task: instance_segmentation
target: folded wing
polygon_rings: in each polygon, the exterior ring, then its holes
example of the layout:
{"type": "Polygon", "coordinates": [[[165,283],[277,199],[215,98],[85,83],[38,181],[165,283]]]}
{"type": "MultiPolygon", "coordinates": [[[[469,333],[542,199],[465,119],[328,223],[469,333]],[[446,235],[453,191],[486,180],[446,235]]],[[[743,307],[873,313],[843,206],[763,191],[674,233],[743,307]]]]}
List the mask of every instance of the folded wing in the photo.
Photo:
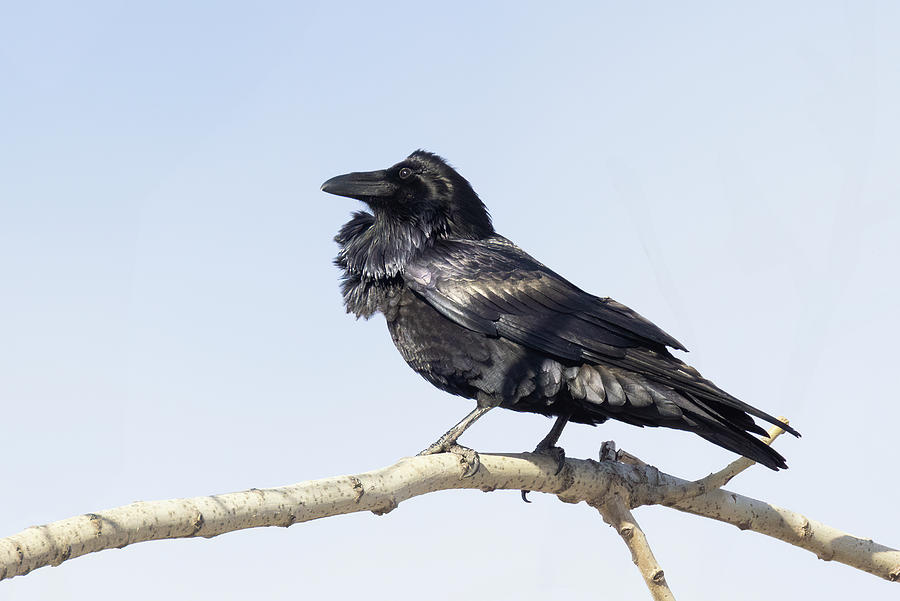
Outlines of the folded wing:
{"type": "MultiPolygon", "coordinates": [[[[747,431],[765,434],[744,412],[775,424],[782,425],[776,418],[729,395],[704,378],[694,369],[671,355],[666,347],[685,350],[682,344],[641,315],[612,299],[597,297],[583,291],[543,265],[503,237],[495,236],[485,240],[444,240],[407,265],[403,277],[410,288],[441,313],[461,326],[488,336],[502,337],[549,355],[569,365],[588,363],[612,367],[639,375],[648,385],[636,387],[633,395],[638,402],[644,390],[669,389],[688,399],[691,405],[747,431]]],[[[798,434],[787,425],[786,430],[798,434]]]]}

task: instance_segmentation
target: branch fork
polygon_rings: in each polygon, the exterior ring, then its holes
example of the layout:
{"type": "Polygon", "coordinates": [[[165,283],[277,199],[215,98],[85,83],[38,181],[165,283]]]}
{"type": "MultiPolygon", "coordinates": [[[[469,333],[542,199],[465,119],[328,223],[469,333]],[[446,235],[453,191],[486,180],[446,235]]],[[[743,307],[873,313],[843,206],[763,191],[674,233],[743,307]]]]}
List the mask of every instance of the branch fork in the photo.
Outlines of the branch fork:
{"type": "MultiPolygon", "coordinates": [[[[331,516],[368,510],[379,515],[392,511],[409,498],[441,490],[460,489],[531,491],[553,494],[566,503],[588,502],[614,528],[630,551],[654,600],[674,600],[663,572],[631,510],[642,505],[661,505],[728,523],[778,539],[810,551],[825,560],[837,561],[891,581],[900,581],[900,551],[840,531],[792,511],[719,488],[753,463],[743,458],[695,483],[671,476],[608,444],[600,461],[568,458],[560,471],[555,459],[541,454],[480,454],[481,466],[473,476],[460,479],[461,463],[456,455],[444,453],[402,459],[394,465],[366,473],[315,480],[277,488],[252,490],[211,496],[136,503],[26,529],[0,541],[0,580],[26,574],[39,567],[57,565],[85,554],[151,540],[214,536],[241,529],[266,526],[286,526],[331,516]]],[[[781,432],[772,431],[769,443],[781,432]]]]}

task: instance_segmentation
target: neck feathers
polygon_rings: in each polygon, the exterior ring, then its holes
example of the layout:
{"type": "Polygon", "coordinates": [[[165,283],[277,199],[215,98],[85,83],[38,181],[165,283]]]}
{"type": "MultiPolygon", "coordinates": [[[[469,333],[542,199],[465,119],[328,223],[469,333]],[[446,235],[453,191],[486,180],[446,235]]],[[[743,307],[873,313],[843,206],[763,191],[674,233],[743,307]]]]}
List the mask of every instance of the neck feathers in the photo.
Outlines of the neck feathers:
{"type": "Polygon", "coordinates": [[[379,219],[368,212],[357,212],[341,229],[335,238],[340,248],[334,263],[344,271],[342,278],[342,292],[347,312],[367,318],[376,312],[386,313],[390,303],[402,285],[400,273],[409,261],[433,242],[429,233],[411,224],[399,223],[393,220],[379,219]]]}
{"type": "Polygon", "coordinates": [[[343,226],[335,238],[340,248],[335,264],[349,273],[357,274],[364,278],[379,280],[392,278],[398,275],[409,261],[421,251],[432,244],[432,233],[411,223],[404,223],[387,219],[380,219],[367,212],[355,212],[351,220],[343,226]]]}

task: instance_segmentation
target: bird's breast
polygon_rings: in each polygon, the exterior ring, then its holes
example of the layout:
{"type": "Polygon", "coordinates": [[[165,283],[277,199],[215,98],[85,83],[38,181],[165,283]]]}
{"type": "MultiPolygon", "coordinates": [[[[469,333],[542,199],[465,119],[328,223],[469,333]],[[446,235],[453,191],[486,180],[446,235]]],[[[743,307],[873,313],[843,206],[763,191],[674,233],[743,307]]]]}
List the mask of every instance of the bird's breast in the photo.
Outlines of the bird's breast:
{"type": "Polygon", "coordinates": [[[487,336],[460,326],[443,315],[408,288],[404,287],[392,312],[385,314],[392,339],[402,356],[413,369],[434,385],[448,392],[469,398],[487,396],[506,406],[514,405],[522,398],[535,392],[536,375],[545,371],[546,358],[506,339],[487,336]]]}

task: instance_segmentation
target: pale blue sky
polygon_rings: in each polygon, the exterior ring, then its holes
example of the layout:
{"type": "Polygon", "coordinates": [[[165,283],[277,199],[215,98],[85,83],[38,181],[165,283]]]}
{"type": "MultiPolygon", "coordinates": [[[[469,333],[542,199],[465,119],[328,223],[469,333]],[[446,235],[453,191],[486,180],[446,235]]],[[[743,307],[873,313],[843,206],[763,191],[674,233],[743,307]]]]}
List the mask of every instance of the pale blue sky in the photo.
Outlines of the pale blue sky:
{"type": "MultiPolygon", "coordinates": [[[[719,385],[771,413],[788,415],[805,438],[778,442],[792,469],[778,474],[756,467],[732,487],[892,546],[900,545],[896,485],[898,403],[895,385],[900,234],[900,41],[900,9],[896,3],[633,3],[432,5],[428,3],[95,3],[0,3],[0,399],[5,410],[0,429],[5,464],[0,536],[37,524],[129,502],[263,487],[380,467],[422,449],[471,408],[471,403],[439,392],[410,371],[393,348],[381,317],[358,323],[342,312],[332,237],[358,203],[318,192],[321,181],[342,172],[382,168],[421,146],[446,156],[471,181],[491,210],[498,230],[593,294],[613,296],[652,319],[691,348],[688,360],[719,385]]],[[[527,506],[513,493],[447,492],[408,502],[387,516],[359,515],[203,540],[155,542],[86,557],[0,584],[0,599],[316,598],[643,599],[647,593],[617,536],[589,509],[538,496],[527,506]]],[[[650,507],[637,512],[677,595],[686,599],[756,599],[766,590],[773,598],[880,599],[897,592],[886,583],[765,538],[668,510],[650,507]]],[[[677,476],[700,477],[734,457],[684,433],[610,425],[569,427],[561,440],[571,456],[592,457],[606,438],[677,476]]],[[[467,433],[462,442],[484,451],[530,450],[551,424],[541,417],[494,411],[467,433]]]]}

